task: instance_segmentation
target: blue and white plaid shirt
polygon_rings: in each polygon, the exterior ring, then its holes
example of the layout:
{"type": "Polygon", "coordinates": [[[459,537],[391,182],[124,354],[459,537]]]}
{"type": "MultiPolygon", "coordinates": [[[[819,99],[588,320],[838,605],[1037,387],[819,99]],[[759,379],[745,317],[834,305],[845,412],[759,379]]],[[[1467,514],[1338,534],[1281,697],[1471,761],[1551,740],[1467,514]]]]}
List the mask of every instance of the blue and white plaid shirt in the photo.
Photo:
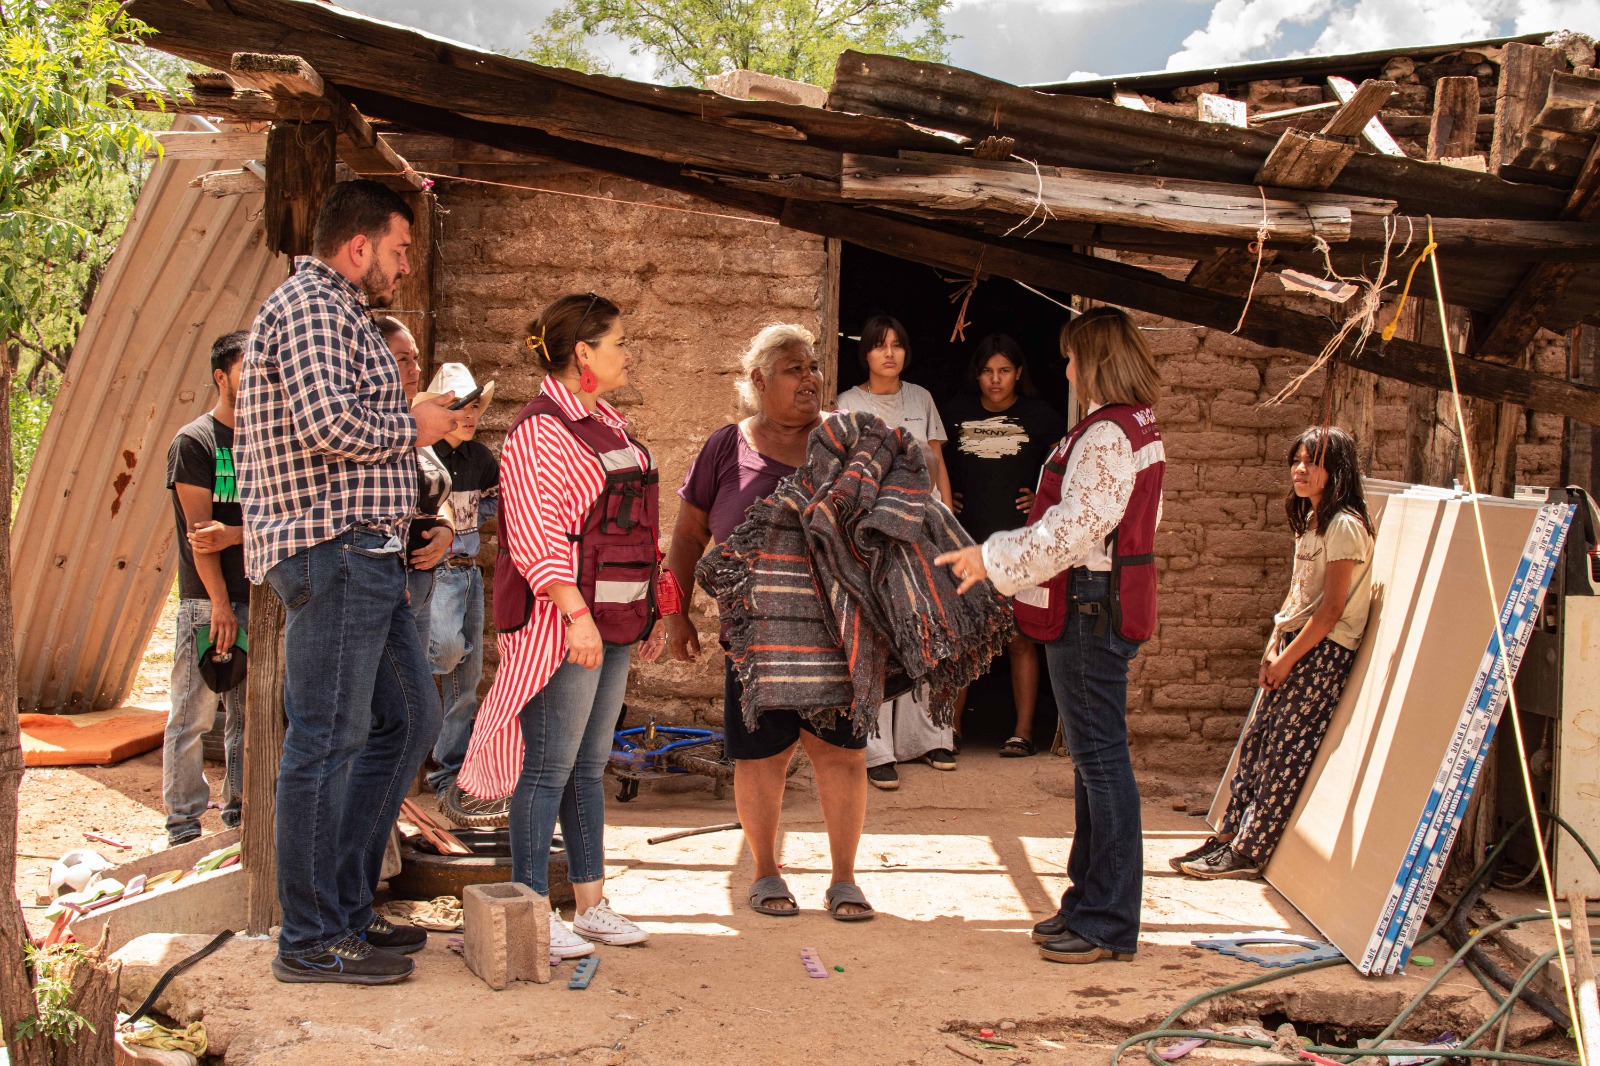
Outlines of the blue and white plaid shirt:
{"type": "Polygon", "coordinates": [[[405,400],[397,363],[371,319],[366,297],[360,288],[314,256],[297,257],[294,274],[266,299],[256,319],[244,358],[237,410],[236,447],[239,494],[243,510],[245,560],[248,577],[259,584],[273,565],[357,526],[403,537],[417,494],[416,427],[405,400]]]}

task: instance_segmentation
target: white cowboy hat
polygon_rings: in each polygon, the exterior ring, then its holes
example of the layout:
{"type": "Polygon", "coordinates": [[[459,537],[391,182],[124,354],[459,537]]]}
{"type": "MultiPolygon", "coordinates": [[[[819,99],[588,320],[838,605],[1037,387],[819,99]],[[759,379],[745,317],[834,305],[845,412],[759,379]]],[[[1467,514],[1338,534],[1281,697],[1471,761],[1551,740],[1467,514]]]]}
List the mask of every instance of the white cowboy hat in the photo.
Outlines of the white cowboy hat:
{"type": "MultiPolygon", "coordinates": [[[[450,362],[440,365],[425,391],[419,393],[412,402],[413,406],[417,403],[448,393],[454,393],[458,399],[478,387],[469,368],[463,363],[450,362]]],[[[495,382],[491,380],[483,385],[483,391],[479,401],[481,410],[487,410],[492,401],[495,389],[495,382]]]]}

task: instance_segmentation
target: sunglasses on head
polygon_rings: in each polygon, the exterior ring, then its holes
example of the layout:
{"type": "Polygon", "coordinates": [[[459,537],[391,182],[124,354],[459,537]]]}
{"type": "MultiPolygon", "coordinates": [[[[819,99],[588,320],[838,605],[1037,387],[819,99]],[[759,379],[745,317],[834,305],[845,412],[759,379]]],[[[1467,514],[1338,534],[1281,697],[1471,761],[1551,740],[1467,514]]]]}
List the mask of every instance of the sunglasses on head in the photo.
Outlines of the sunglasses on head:
{"type": "Polygon", "coordinates": [[[587,318],[600,298],[595,292],[588,292],[589,302],[584,313],[580,318],[578,325],[575,331],[575,339],[582,340],[582,330],[587,318]]]}

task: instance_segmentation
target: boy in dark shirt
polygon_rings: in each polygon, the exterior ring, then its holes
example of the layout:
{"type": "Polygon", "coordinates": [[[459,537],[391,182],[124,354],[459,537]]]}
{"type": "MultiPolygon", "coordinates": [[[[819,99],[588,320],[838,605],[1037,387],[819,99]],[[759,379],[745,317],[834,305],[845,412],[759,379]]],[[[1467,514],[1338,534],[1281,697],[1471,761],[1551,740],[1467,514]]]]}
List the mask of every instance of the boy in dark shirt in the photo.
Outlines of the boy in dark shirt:
{"type": "Polygon", "coordinates": [[[179,431],[168,450],[167,484],[172,493],[179,556],[178,577],[180,600],[171,684],[172,707],[165,729],[163,753],[163,797],[169,846],[201,836],[200,821],[211,795],[203,773],[203,737],[213,726],[219,699],[225,710],[225,800],[221,820],[230,828],[239,824],[242,792],[242,745],[244,688],[241,684],[220,695],[206,685],[199,669],[199,649],[208,628],[218,653],[231,648],[246,626],[249,595],[242,550],[242,518],[234,472],[234,418],[242,356],[250,334],[243,330],[223,335],[213,345],[210,358],[211,377],[219,395],[214,408],[179,431]]]}
{"type": "MultiPolygon", "coordinates": [[[[486,383],[479,398],[458,412],[458,427],[432,448],[447,469],[452,483],[448,509],[456,526],[449,554],[436,570],[428,650],[435,676],[440,679],[444,720],[432,757],[439,767],[428,774],[428,785],[440,793],[453,783],[465,758],[478,706],[478,688],[482,675],[485,632],[483,573],[477,563],[482,525],[497,516],[499,468],[492,450],[474,438],[480,416],[492,403],[494,382],[486,383]]],[[[478,387],[466,365],[448,362],[439,368],[424,395],[448,392],[464,397],[478,387]]]]}

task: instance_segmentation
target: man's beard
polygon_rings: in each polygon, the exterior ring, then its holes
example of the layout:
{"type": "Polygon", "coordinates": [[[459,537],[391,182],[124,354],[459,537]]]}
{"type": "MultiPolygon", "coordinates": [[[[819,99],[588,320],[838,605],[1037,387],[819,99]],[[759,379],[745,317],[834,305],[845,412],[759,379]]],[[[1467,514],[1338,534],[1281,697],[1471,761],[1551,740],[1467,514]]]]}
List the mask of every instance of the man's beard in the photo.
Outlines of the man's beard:
{"type": "Polygon", "coordinates": [[[378,262],[374,261],[362,276],[359,283],[360,287],[368,297],[369,306],[376,308],[389,307],[393,299],[395,277],[384,273],[378,262]]]}

